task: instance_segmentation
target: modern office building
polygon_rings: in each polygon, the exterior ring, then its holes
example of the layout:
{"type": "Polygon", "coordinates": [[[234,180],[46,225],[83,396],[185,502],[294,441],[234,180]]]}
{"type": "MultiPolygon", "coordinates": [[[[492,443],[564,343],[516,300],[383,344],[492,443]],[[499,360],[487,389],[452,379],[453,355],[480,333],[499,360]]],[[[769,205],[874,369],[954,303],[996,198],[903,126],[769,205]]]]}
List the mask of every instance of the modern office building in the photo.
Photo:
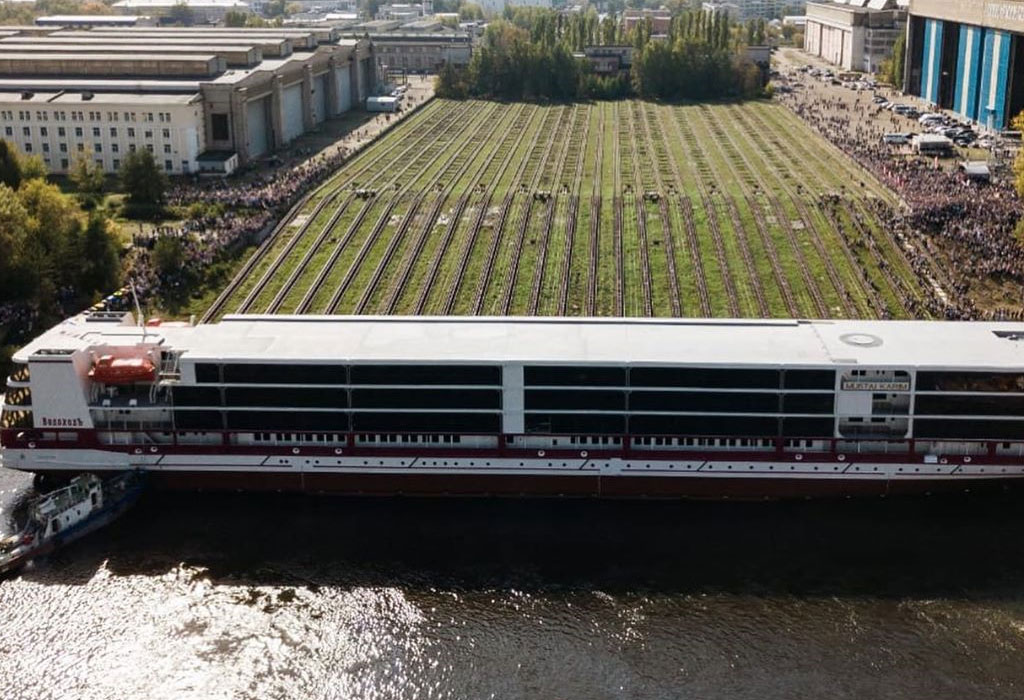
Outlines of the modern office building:
{"type": "Polygon", "coordinates": [[[951,109],[991,130],[1006,128],[1014,116],[1024,110],[1024,0],[910,0],[905,76],[905,90],[943,108],[951,109]]]}

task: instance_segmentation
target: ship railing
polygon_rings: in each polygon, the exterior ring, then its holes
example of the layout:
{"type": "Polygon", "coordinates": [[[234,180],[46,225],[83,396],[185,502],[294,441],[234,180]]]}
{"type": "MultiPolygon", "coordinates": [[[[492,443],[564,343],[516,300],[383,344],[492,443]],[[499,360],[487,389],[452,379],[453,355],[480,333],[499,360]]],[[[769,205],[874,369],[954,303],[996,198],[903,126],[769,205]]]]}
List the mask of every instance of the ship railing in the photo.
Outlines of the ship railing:
{"type": "Polygon", "coordinates": [[[904,439],[892,439],[836,440],[834,450],[841,453],[868,454],[909,454],[912,450],[910,441],[904,439]]]}

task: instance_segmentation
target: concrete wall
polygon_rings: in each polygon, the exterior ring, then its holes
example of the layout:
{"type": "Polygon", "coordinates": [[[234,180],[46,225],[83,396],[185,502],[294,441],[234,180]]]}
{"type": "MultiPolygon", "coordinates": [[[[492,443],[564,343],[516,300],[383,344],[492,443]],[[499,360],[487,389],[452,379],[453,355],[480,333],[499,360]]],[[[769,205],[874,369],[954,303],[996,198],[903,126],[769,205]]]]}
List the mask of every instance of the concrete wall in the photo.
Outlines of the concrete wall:
{"type": "Polygon", "coordinates": [[[1018,0],[911,0],[909,10],[913,15],[1011,31],[1024,33],[1024,1],[1018,0]]]}

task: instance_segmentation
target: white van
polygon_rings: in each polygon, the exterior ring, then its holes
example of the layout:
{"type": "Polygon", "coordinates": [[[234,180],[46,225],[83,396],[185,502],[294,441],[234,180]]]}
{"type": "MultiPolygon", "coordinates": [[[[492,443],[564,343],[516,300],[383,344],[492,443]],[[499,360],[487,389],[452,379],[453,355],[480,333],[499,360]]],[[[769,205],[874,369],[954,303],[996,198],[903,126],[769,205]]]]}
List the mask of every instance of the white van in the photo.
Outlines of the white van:
{"type": "Polygon", "coordinates": [[[882,138],[883,142],[888,145],[905,145],[910,143],[911,135],[906,133],[900,133],[887,133],[882,138]]]}
{"type": "Polygon", "coordinates": [[[943,121],[943,116],[939,114],[931,113],[925,113],[920,115],[918,119],[919,123],[926,126],[935,123],[939,123],[943,121]]]}

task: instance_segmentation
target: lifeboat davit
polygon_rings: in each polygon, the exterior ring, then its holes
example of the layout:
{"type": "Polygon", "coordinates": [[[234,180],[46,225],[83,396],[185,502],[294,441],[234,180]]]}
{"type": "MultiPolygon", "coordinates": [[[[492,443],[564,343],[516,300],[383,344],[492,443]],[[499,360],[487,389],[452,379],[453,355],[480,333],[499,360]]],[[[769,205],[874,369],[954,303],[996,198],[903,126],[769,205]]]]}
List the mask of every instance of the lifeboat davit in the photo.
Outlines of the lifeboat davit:
{"type": "Polygon", "coordinates": [[[88,376],[97,382],[116,385],[155,381],[156,371],[152,362],[147,358],[142,357],[130,358],[116,358],[110,355],[104,355],[95,361],[88,376]]]}

